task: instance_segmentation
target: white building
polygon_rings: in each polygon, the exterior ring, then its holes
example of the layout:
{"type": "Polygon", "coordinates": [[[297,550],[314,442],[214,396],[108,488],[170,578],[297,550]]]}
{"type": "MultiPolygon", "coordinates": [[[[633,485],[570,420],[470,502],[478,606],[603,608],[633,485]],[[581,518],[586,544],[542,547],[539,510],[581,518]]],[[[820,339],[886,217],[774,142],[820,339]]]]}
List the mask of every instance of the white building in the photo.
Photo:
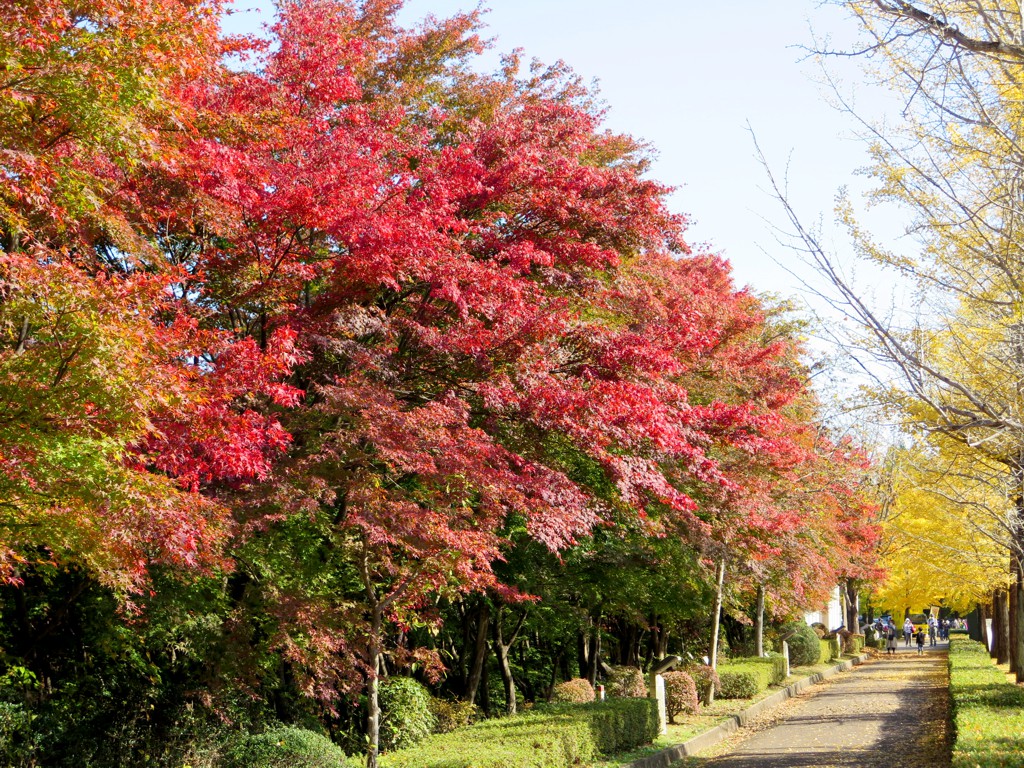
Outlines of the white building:
{"type": "MultiPolygon", "coordinates": [[[[819,610],[805,613],[805,620],[808,625],[812,625],[816,623],[822,624],[829,630],[834,630],[840,627],[844,623],[842,607],[840,597],[840,589],[837,585],[832,592],[829,602],[819,610]]],[[[856,627],[851,631],[857,631],[856,627]]]]}

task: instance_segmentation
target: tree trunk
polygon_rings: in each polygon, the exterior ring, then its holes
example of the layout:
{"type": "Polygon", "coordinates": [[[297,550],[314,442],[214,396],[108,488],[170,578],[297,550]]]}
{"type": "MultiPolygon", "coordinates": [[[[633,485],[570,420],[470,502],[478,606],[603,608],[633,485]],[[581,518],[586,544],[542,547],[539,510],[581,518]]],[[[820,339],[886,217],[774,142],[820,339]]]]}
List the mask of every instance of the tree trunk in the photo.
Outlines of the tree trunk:
{"type": "Polygon", "coordinates": [[[506,703],[505,714],[512,715],[517,713],[516,688],[509,660],[509,650],[516,640],[522,628],[526,615],[525,611],[520,615],[515,626],[506,643],[503,624],[504,605],[498,607],[493,625],[493,649],[498,661],[499,672],[502,680],[506,703]]]}
{"type": "Polygon", "coordinates": [[[368,660],[371,673],[368,685],[367,694],[368,713],[367,718],[367,753],[366,768],[378,768],[379,736],[380,731],[379,680],[378,674],[380,668],[382,615],[379,605],[373,605],[368,653],[368,660]]]}
{"type": "MultiPolygon", "coordinates": [[[[723,600],[723,591],[726,562],[723,557],[718,566],[716,595],[712,623],[712,630],[710,644],[709,663],[712,669],[717,669],[718,638],[720,623],[720,618],[723,600]]],[[[708,686],[705,704],[709,706],[714,702],[714,686],[708,686]]]]}
{"type": "Polygon", "coordinates": [[[1011,582],[1007,591],[1007,609],[1006,613],[1008,642],[1007,649],[1007,658],[1011,672],[1015,672],[1021,661],[1018,656],[1017,647],[1018,642],[1017,613],[1020,609],[1018,605],[1017,578],[1017,570],[1015,558],[1011,555],[1011,582]]]}
{"type": "Polygon", "coordinates": [[[985,645],[986,649],[991,649],[991,640],[987,620],[987,610],[984,603],[979,603],[978,606],[977,614],[979,618],[979,629],[982,641],[985,645]]]}
{"type": "Polygon", "coordinates": [[[843,587],[846,594],[846,606],[847,610],[844,620],[847,630],[853,633],[859,633],[860,629],[859,616],[859,595],[855,579],[847,579],[843,587]]]}
{"type": "Polygon", "coordinates": [[[996,636],[996,660],[998,664],[1003,664],[1008,662],[1009,658],[1009,609],[1008,598],[1005,590],[999,588],[995,594],[998,599],[998,609],[994,612],[998,617],[998,629],[994,629],[996,636]]]}
{"type": "Polygon", "coordinates": [[[601,653],[601,617],[597,616],[592,628],[589,642],[588,665],[585,677],[592,686],[596,685],[601,653]]]}
{"type": "Polygon", "coordinates": [[[756,612],[755,625],[755,656],[760,657],[764,656],[763,638],[765,599],[765,591],[763,585],[759,584],[757,590],[755,614],[756,612]]]}
{"type": "Polygon", "coordinates": [[[1014,662],[1012,667],[1017,683],[1024,683],[1024,566],[1021,562],[1019,555],[1013,557],[1014,567],[1014,581],[1011,587],[1014,593],[1014,611],[1012,620],[1014,643],[1011,654],[1014,662]]]}
{"type": "Polygon", "coordinates": [[[590,651],[590,631],[592,619],[588,616],[586,628],[580,630],[577,635],[577,659],[578,663],[579,677],[584,678],[588,676],[590,661],[589,655],[590,651]]]}
{"type": "Polygon", "coordinates": [[[476,700],[482,677],[488,649],[489,618],[490,620],[489,606],[485,600],[481,599],[477,613],[476,635],[469,675],[463,697],[465,701],[472,702],[476,700]]]}

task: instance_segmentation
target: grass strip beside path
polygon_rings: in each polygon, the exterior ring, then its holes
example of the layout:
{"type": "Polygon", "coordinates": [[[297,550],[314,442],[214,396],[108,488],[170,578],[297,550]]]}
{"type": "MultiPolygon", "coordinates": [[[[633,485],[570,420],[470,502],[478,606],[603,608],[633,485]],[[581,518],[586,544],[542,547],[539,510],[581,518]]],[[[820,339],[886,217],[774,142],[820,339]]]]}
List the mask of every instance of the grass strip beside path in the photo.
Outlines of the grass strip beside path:
{"type": "Polygon", "coordinates": [[[1007,679],[1005,671],[994,664],[983,644],[969,639],[953,637],[950,642],[949,662],[953,723],[954,727],[953,768],[1024,768],[1024,689],[1007,679]]]}

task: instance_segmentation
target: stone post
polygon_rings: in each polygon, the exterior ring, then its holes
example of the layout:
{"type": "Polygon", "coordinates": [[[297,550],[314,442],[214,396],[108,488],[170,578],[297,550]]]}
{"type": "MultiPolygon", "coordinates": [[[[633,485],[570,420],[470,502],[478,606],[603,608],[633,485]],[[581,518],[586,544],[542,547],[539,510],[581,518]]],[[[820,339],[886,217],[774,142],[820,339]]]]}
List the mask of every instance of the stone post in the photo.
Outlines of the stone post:
{"type": "Polygon", "coordinates": [[[651,678],[650,692],[651,696],[656,699],[657,705],[659,724],[659,734],[667,734],[667,706],[664,679],[662,675],[654,673],[651,678]]]}
{"type": "Polygon", "coordinates": [[[789,647],[787,641],[782,641],[781,646],[781,653],[785,661],[785,674],[788,679],[790,672],[790,664],[789,647]]]}

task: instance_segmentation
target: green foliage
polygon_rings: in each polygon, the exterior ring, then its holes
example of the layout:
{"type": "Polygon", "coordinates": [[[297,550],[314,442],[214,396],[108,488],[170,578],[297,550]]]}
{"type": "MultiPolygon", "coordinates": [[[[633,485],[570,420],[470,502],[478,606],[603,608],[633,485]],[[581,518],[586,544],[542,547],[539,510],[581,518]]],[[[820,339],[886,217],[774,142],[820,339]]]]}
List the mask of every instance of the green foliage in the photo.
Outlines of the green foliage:
{"type": "Polygon", "coordinates": [[[697,689],[694,679],[684,671],[673,671],[664,674],[666,705],[667,716],[670,722],[675,722],[675,716],[682,714],[696,714],[699,706],[697,689]]]}
{"type": "Polygon", "coordinates": [[[383,755],[380,761],[382,768],[568,768],[588,763],[600,755],[627,751],[652,742],[658,733],[656,702],[652,699],[615,699],[582,705],[564,704],[547,705],[527,714],[477,723],[455,733],[433,736],[416,747],[383,755]]]}
{"type": "Polygon", "coordinates": [[[768,685],[779,685],[785,680],[786,676],[785,661],[784,657],[779,654],[773,654],[766,657],[751,657],[735,660],[729,663],[730,669],[737,664],[748,665],[763,665],[768,671],[768,685]]]}
{"type": "Polygon", "coordinates": [[[860,654],[863,649],[867,644],[867,640],[865,635],[857,634],[849,634],[844,641],[844,652],[853,655],[860,654]]]}
{"type": "Polygon", "coordinates": [[[230,749],[225,759],[218,768],[345,768],[350,765],[344,752],[326,737],[315,732],[291,726],[284,726],[253,735],[242,736],[230,749]]]}
{"type": "Polygon", "coordinates": [[[763,683],[764,678],[755,671],[747,668],[739,669],[722,669],[719,673],[720,680],[719,691],[719,696],[724,699],[741,699],[750,698],[756,695],[766,687],[763,683]]]}
{"type": "Polygon", "coordinates": [[[1019,768],[1024,765],[1024,690],[1009,682],[1004,674],[996,667],[982,644],[963,637],[950,637],[950,650],[948,659],[954,730],[952,768],[1019,768]]]}
{"type": "Polygon", "coordinates": [[[716,670],[709,665],[699,664],[686,666],[683,670],[694,680],[700,699],[704,700],[708,692],[709,688],[713,687],[716,691],[720,684],[720,680],[716,670]]]}
{"type": "Polygon", "coordinates": [[[749,698],[766,689],[772,684],[781,682],[784,678],[784,659],[755,658],[733,660],[719,666],[718,672],[720,680],[718,690],[722,698],[749,698]]]}
{"type": "Polygon", "coordinates": [[[428,736],[434,730],[435,718],[431,711],[431,697],[426,688],[415,679],[404,677],[391,677],[381,681],[379,689],[379,699],[381,711],[380,746],[382,750],[394,750],[412,746],[428,736]]]}
{"type": "Polygon", "coordinates": [[[593,686],[586,680],[582,678],[576,678],[554,686],[552,694],[551,701],[565,703],[586,703],[595,701],[595,692],[593,686]]]}
{"type": "Polygon", "coordinates": [[[819,641],[819,657],[816,663],[827,663],[831,661],[839,659],[841,655],[839,640],[835,637],[829,638],[821,638],[819,641]]]}
{"type": "Polygon", "coordinates": [[[7,765],[17,765],[28,764],[32,757],[32,714],[20,704],[9,702],[0,701],[0,754],[7,765]]]}
{"type": "Polygon", "coordinates": [[[472,723],[476,716],[476,706],[471,702],[431,697],[429,704],[430,712],[434,719],[433,732],[440,734],[447,733],[466,726],[472,723]]]}
{"type": "Polygon", "coordinates": [[[624,666],[614,666],[610,668],[605,684],[607,695],[614,698],[644,698],[648,696],[647,685],[642,671],[638,667],[624,666]]]}
{"type": "Polygon", "coordinates": [[[781,632],[783,636],[789,635],[786,641],[789,647],[790,662],[792,666],[804,666],[817,664],[821,656],[821,648],[818,636],[812,627],[803,622],[797,621],[786,625],[781,632]]]}

